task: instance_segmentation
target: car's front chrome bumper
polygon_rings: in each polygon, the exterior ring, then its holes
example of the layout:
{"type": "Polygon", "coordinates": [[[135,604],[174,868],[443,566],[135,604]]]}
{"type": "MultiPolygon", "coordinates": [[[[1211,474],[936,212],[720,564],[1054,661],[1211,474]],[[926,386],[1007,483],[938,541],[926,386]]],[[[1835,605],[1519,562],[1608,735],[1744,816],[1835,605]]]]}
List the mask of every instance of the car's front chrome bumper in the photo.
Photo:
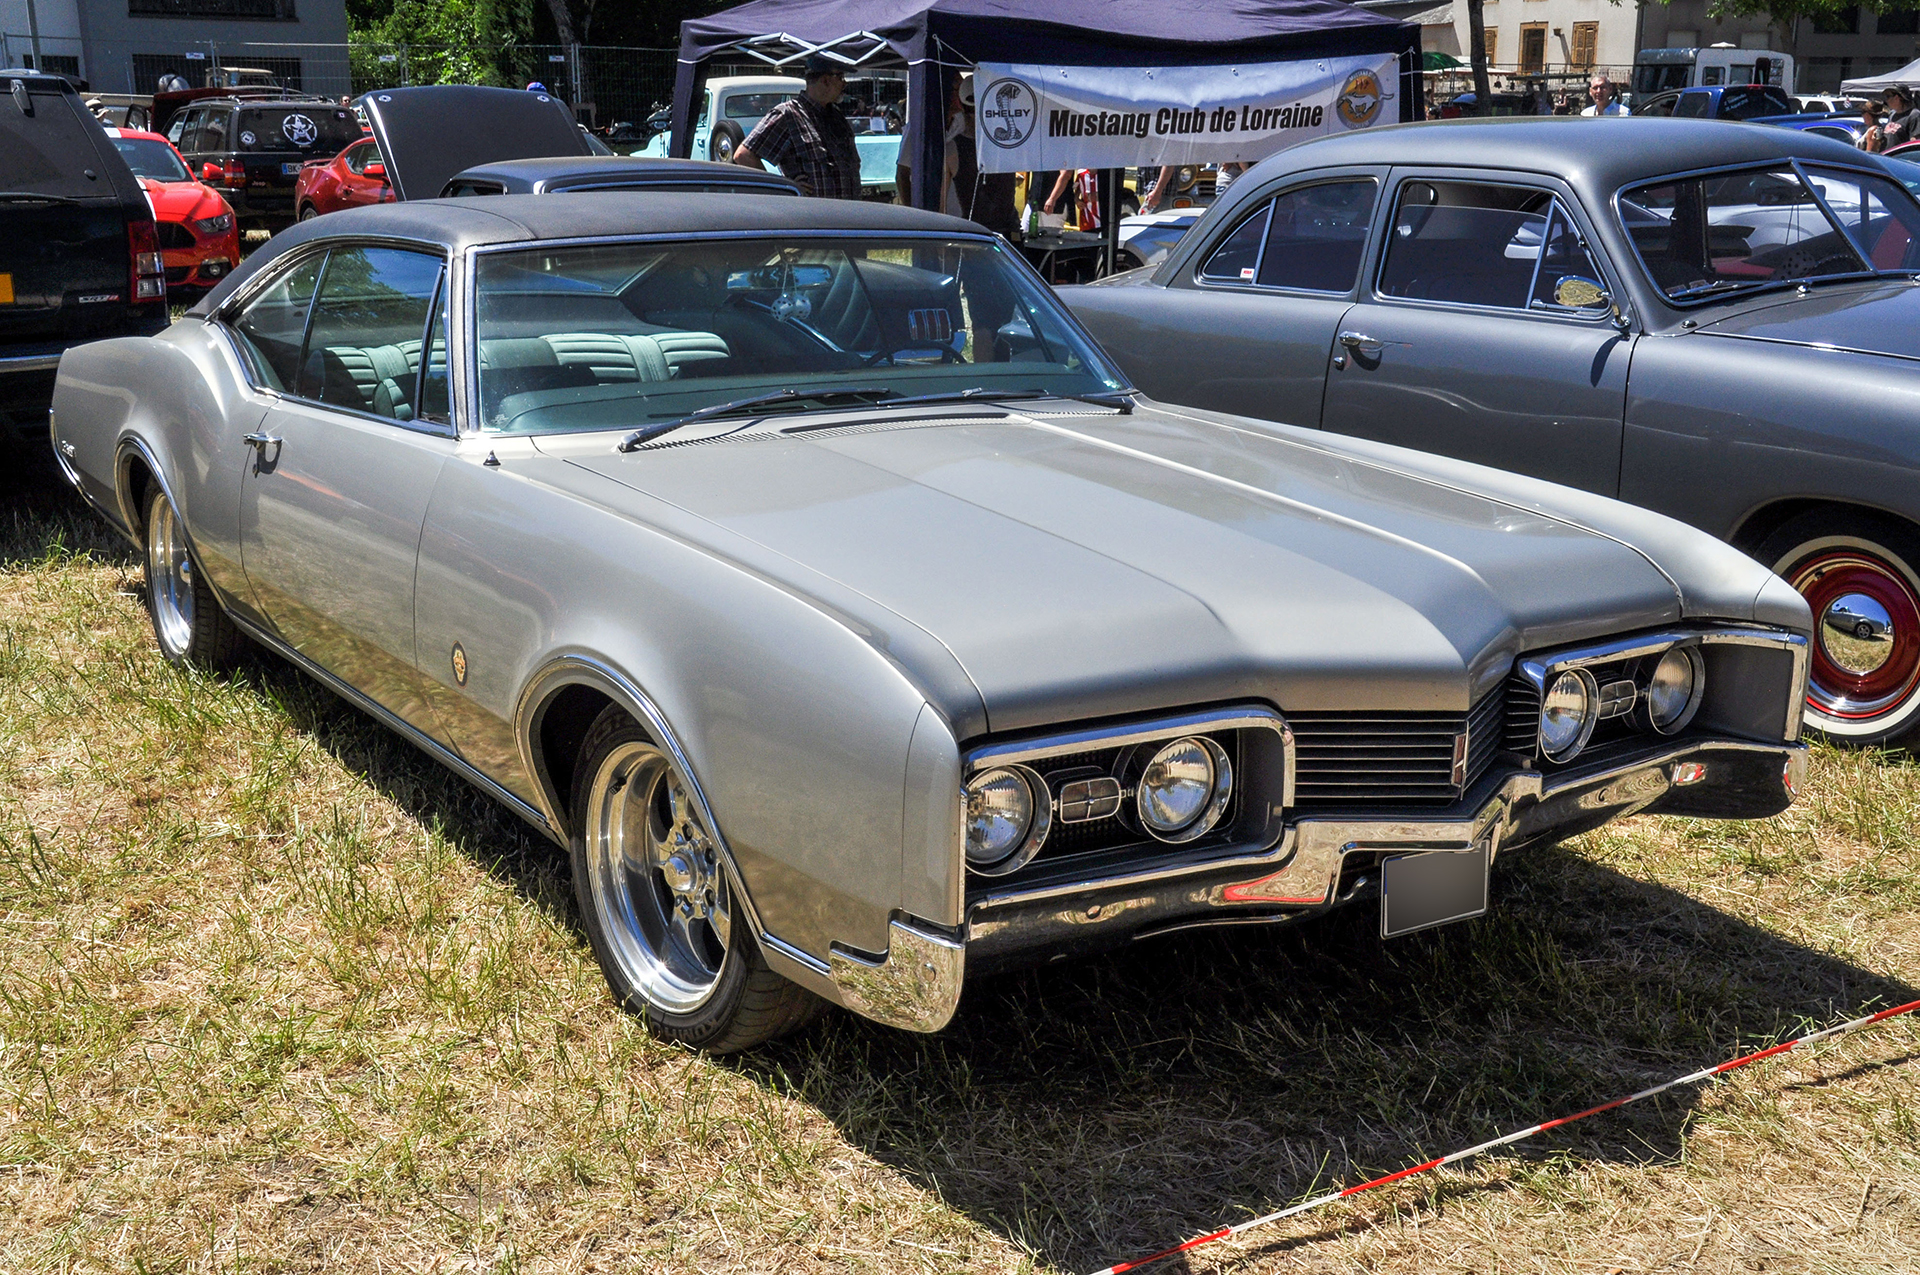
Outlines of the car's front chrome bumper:
{"type": "Polygon", "coordinates": [[[952,1017],[966,972],[985,973],[1108,948],[1127,941],[1195,927],[1282,922],[1340,905],[1360,893],[1380,859],[1391,852],[1468,852],[1484,846],[1494,854],[1539,840],[1574,835],[1626,815],[1644,812],[1755,819],[1783,811],[1804,785],[1807,751],[1803,744],[1707,739],[1647,749],[1607,764],[1551,775],[1527,769],[1491,775],[1460,806],[1418,817],[1304,817],[1291,821],[1279,843],[1260,853],[1122,876],[984,895],[971,900],[961,935],[946,935],[918,922],[895,920],[889,952],[878,963],[835,956],[832,974],[848,1005],[893,1026],[936,1031],[952,1017]]]}

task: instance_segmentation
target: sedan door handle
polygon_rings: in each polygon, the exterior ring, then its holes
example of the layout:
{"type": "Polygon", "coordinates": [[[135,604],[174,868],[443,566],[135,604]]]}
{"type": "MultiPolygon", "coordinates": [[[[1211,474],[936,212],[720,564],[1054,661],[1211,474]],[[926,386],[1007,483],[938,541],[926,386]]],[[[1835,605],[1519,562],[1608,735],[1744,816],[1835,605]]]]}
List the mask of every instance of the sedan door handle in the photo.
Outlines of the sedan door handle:
{"type": "Polygon", "coordinates": [[[1358,351],[1376,352],[1383,348],[1383,342],[1366,334],[1351,330],[1344,330],[1337,335],[1339,343],[1351,350],[1358,351]]]}
{"type": "Polygon", "coordinates": [[[282,439],[263,432],[252,432],[243,436],[243,442],[263,452],[269,446],[277,448],[281,445],[282,439]]]}

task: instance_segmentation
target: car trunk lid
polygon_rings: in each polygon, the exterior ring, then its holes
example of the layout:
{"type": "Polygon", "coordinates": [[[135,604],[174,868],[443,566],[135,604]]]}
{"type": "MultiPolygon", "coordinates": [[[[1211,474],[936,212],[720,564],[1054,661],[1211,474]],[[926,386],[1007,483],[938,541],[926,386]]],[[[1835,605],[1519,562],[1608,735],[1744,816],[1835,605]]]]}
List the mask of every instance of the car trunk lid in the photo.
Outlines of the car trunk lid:
{"type": "Polygon", "coordinates": [[[363,99],[369,123],[386,163],[387,180],[397,200],[436,198],[451,177],[475,166],[506,160],[555,156],[585,156],[593,153],[565,105],[548,94],[482,86],[440,85],[380,90],[363,99]]]}

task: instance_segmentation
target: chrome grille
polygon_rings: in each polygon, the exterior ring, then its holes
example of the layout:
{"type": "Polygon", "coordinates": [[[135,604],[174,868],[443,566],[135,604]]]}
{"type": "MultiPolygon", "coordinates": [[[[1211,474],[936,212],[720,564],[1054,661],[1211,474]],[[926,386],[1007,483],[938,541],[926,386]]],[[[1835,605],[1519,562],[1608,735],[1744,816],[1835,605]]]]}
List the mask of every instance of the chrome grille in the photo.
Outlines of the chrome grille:
{"type": "Polygon", "coordinates": [[[1483,697],[1468,714],[1300,712],[1286,714],[1296,740],[1295,808],[1452,804],[1485,771],[1502,745],[1501,725],[1505,699],[1503,686],[1483,697]],[[1455,783],[1456,741],[1463,732],[1468,739],[1463,782],[1455,783]]]}

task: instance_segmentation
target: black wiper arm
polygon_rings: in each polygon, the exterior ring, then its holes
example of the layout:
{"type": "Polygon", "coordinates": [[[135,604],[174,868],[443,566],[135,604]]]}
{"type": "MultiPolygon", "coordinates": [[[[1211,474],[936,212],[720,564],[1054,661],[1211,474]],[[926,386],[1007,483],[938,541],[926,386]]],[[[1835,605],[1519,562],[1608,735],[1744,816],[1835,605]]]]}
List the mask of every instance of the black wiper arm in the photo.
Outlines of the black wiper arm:
{"type": "Polygon", "coordinates": [[[871,400],[884,398],[893,392],[884,386],[851,386],[806,390],[788,388],[702,408],[683,416],[642,427],[629,433],[617,447],[620,452],[630,452],[650,441],[691,423],[735,413],[792,401],[812,401],[829,402],[844,398],[871,400]]]}
{"type": "Polygon", "coordinates": [[[0,191],[0,202],[43,202],[67,205],[81,205],[83,201],[75,197],[46,193],[26,191],[0,191]]]}

